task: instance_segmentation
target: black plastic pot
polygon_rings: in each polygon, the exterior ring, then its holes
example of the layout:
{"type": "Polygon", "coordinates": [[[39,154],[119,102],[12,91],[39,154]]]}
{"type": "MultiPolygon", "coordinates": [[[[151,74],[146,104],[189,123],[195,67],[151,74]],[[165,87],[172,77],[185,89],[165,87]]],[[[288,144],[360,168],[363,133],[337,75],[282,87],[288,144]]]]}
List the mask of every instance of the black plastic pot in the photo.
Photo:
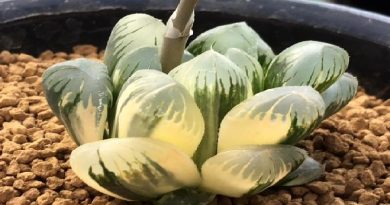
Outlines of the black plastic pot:
{"type": "MultiPolygon", "coordinates": [[[[390,98],[390,18],[381,15],[343,6],[302,0],[200,0],[196,16],[196,22],[194,27],[195,35],[214,26],[237,21],[247,21],[272,47],[276,53],[298,41],[307,40],[317,40],[336,44],[346,49],[351,54],[351,62],[349,71],[358,75],[361,85],[370,92],[382,98],[390,98]]],[[[45,50],[50,49],[56,51],[70,51],[73,45],[90,43],[104,49],[110,31],[119,18],[127,14],[137,12],[145,12],[166,20],[179,0],[26,0],[0,0],[0,51],[4,49],[36,55],[45,50]]]]}

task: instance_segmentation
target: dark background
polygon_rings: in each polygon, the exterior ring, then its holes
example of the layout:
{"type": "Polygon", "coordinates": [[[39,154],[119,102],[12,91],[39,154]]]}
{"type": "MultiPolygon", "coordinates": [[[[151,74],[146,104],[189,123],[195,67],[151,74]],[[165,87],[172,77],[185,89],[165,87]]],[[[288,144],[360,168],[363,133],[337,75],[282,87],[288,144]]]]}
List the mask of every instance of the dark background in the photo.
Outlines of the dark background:
{"type": "Polygon", "coordinates": [[[337,3],[349,5],[359,8],[365,9],[366,10],[373,11],[390,16],[390,1],[386,0],[338,0],[337,3]]]}

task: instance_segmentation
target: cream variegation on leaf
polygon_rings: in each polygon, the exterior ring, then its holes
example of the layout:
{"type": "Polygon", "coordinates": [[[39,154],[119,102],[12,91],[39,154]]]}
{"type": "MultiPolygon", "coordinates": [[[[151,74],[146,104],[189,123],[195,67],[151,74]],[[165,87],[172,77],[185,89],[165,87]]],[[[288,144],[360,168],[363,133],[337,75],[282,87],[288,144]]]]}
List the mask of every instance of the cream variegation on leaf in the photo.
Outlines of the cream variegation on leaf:
{"type": "Polygon", "coordinates": [[[126,16],[119,20],[113,29],[110,35],[105,52],[104,61],[108,68],[109,74],[111,74],[119,60],[125,55],[137,49],[142,47],[161,46],[163,38],[164,33],[166,28],[164,24],[161,20],[155,18],[149,15],[139,13],[141,14],[133,14],[126,16]]]}
{"type": "Polygon", "coordinates": [[[219,152],[233,147],[239,145],[258,144],[258,145],[283,143],[294,144],[312,131],[319,123],[319,119],[322,119],[325,110],[325,106],[320,94],[311,87],[297,86],[287,86],[278,88],[270,89],[259,93],[236,106],[223,119],[219,133],[218,148],[219,152]]]}
{"type": "Polygon", "coordinates": [[[290,145],[267,145],[255,146],[243,146],[219,153],[215,156],[207,160],[202,166],[201,172],[202,174],[202,188],[210,192],[233,197],[240,197],[245,195],[256,194],[275,184],[291,172],[298,168],[299,166],[304,160],[306,156],[305,151],[290,145]]]}
{"type": "Polygon", "coordinates": [[[109,139],[86,144],[79,147],[71,154],[70,163],[73,170],[85,183],[99,191],[117,198],[128,200],[145,200],[155,198],[165,193],[173,191],[183,187],[195,187],[200,184],[201,179],[196,166],[187,154],[178,149],[174,145],[154,139],[139,137],[131,137],[133,138],[109,139]]]}
{"type": "Polygon", "coordinates": [[[304,41],[291,46],[284,50],[273,59],[267,70],[265,80],[265,87],[266,89],[284,86],[311,86],[320,92],[322,92],[330,86],[344,73],[348,66],[349,62],[349,57],[347,52],[343,49],[337,46],[331,44],[315,41],[304,41]]]}
{"type": "Polygon", "coordinates": [[[148,137],[168,142],[180,148],[190,156],[194,154],[202,138],[204,131],[204,122],[201,113],[194,100],[183,86],[167,75],[157,71],[151,70],[142,70],[137,72],[127,80],[122,89],[117,100],[116,111],[113,129],[111,132],[111,138],[120,137],[118,138],[135,137],[148,137]]]}
{"type": "Polygon", "coordinates": [[[112,84],[108,74],[107,67],[101,63],[81,58],[76,60],[59,63],[49,68],[43,75],[43,87],[47,101],[54,113],[64,124],[73,140],[78,144],[82,144],[99,140],[102,140],[106,123],[107,116],[109,111],[108,110],[112,104],[112,84]]]}
{"type": "Polygon", "coordinates": [[[248,97],[252,95],[251,85],[243,70],[237,66],[226,57],[212,50],[209,50],[199,55],[193,59],[173,69],[169,74],[174,79],[185,87],[194,98],[203,115],[205,123],[205,132],[201,142],[194,156],[195,161],[199,167],[208,158],[216,154],[217,150],[218,128],[223,116],[233,107],[248,97]]]}

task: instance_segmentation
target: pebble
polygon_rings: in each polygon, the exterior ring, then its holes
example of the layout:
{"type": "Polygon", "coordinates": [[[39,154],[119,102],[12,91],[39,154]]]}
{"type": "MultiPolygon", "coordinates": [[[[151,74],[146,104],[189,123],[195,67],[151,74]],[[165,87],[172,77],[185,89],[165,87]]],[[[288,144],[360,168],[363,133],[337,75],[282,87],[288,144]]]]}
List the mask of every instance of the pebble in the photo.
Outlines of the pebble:
{"type": "Polygon", "coordinates": [[[378,137],[374,135],[369,134],[365,136],[364,137],[362,140],[362,142],[372,147],[377,148],[379,144],[378,139],[378,137]]]}
{"type": "Polygon", "coordinates": [[[38,157],[39,152],[37,150],[31,149],[25,149],[27,150],[23,150],[17,155],[16,160],[19,163],[29,163],[31,162],[38,157]]]}
{"type": "Polygon", "coordinates": [[[379,197],[376,195],[370,192],[364,191],[360,196],[358,200],[359,204],[366,205],[377,205],[377,204],[379,201],[379,197]]]}
{"type": "Polygon", "coordinates": [[[74,205],[77,204],[73,201],[69,199],[57,198],[56,198],[52,205],[74,205]]]}
{"type": "Polygon", "coordinates": [[[5,95],[1,95],[0,98],[0,108],[2,108],[12,106],[16,106],[18,103],[19,102],[17,98],[13,96],[5,95]]]}
{"type": "Polygon", "coordinates": [[[360,181],[361,181],[363,185],[370,187],[370,186],[374,186],[375,184],[375,177],[371,170],[365,170],[359,174],[360,181]]]}
{"type": "Polygon", "coordinates": [[[387,177],[384,181],[382,185],[381,186],[381,187],[385,193],[390,193],[390,177],[387,177]]]}
{"type": "Polygon", "coordinates": [[[56,191],[46,190],[43,194],[38,197],[37,197],[36,201],[38,205],[52,205],[52,204],[57,196],[58,196],[58,193],[54,192],[56,191]]]}
{"type": "Polygon", "coordinates": [[[325,182],[317,181],[310,183],[306,185],[310,190],[318,194],[323,194],[329,191],[331,187],[329,183],[325,182]]]}
{"type": "Polygon", "coordinates": [[[18,55],[17,58],[18,61],[27,63],[28,62],[35,61],[35,58],[33,56],[23,53],[22,53],[18,55]]]}
{"type": "Polygon", "coordinates": [[[64,179],[59,178],[55,176],[51,176],[53,177],[48,177],[46,180],[47,187],[53,190],[55,190],[61,187],[64,183],[64,179]]]}
{"type": "Polygon", "coordinates": [[[57,167],[51,163],[46,161],[42,161],[32,165],[32,172],[36,175],[40,177],[49,178],[47,177],[55,176],[59,169],[59,167],[57,167]]]}
{"type": "Polygon", "coordinates": [[[293,187],[292,186],[291,191],[293,195],[301,197],[302,196],[308,192],[309,192],[309,189],[305,187],[297,186],[295,187],[293,187]]]}
{"type": "Polygon", "coordinates": [[[24,195],[28,200],[33,201],[35,201],[40,194],[40,191],[36,188],[30,188],[30,189],[23,193],[23,197],[24,195]]]}
{"type": "Polygon", "coordinates": [[[9,186],[0,186],[0,203],[4,203],[15,197],[19,196],[18,190],[17,192],[13,187],[9,186]]]}
{"type": "Polygon", "coordinates": [[[386,167],[385,167],[383,162],[379,160],[376,160],[371,163],[370,168],[373,173],[375,177],[381,177],[386,174],[387,174],[387,172],[386,167]]]}
{"type": "Polygon", "coordinates": [[[384,122],[378,119],[372,119],[369,123],[369,127],[370,131],[371,131],[378,136],[380,136],[386,133],[387,132],[387,128],[385,127],[384,122]]]}
{"type": "Polygon", "coordinates": [[[27,181],[34,180],[36,176],[34,173],[30,172],[21,172],[23,173],[18,173],[16,178],[19,179],[24,180],[22,181],[27,181]]]}
{"type": "Polygon", "coordinates": [[[37,71],[37,66],[39,65],[35,62],[28,62],[25,66],[24,71],[23,69],[22,76],[25,77],[30,77],[35,75],[37,71]]]}
{"type": "Polygon", "coordinates": [[[334,135],[329,135],[324,138],[324,144],[328,151],[335,154],[344,154],[348,152],[349,150],[349,144],[343,141],[341,138],[334,135]]]}
{"type": "Polygon", "coordinates": [[[7,205],[29,205],[30,203],[31,202],[27,200],[24,196],[19,196],[21,197],[15,197],[9,200],[6,204],[7,205]]]}

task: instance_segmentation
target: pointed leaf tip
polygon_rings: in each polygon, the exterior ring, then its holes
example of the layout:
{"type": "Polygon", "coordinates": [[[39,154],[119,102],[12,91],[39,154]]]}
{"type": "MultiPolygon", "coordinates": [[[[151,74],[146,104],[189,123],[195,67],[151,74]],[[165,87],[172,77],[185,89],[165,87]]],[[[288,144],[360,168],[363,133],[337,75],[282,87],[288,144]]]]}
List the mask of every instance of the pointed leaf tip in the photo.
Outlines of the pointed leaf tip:
{"type": "Polygon", "coordinates": [[[239,49],[235,48],[230,48],[224,55],[228,58],[240,68],[242,69],[248,78],[251,83],[251,88],[252,86],[253,93],[257,93],[263,90],[263,84],[264,78],[263,69],[259,62],[254,58],[245,52],[239,49]]]}

